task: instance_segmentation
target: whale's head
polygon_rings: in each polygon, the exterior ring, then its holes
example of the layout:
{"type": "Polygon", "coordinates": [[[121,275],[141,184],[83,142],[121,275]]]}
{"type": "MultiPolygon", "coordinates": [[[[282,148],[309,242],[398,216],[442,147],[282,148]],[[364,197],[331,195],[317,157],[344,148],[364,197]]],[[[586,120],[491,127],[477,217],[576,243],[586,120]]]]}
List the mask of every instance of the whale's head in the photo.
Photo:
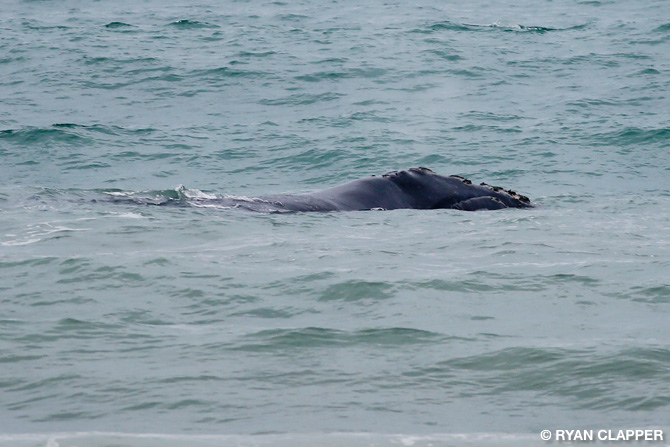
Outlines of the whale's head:
{"type": "MultiPolygon", "coordinates": [[[[468,179],[458,176],[442,176],[427,168],[421,167],[407,170],[390,172],[382,176],[394,183],[414,201],[414,208],[421,209],[459,208],[459,204],[471,199],[486,198],[491,205],[484,208],[493,209],[510,207],[521,208],[533,206],[528,198],[513,191],[485,184],[475,185],[468,179]]],[[[486,203],[482,199],[480,203],[486,203]]]]}

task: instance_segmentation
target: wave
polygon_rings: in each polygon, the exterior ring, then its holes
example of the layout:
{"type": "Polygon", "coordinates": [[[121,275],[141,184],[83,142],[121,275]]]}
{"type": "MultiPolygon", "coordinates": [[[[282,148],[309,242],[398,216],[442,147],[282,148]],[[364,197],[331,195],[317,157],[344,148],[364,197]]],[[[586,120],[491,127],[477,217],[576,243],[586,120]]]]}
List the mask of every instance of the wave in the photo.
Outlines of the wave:
{"type": "Polygon", "coordinates": [[[291,106],[302,105],[307,105],[316,103],[337,100],[345,95],[327,92],[320,94],[297,94],[275,99],[263,99],[258,102],[261,104],[275,106],[283,106],[287,105],[291,106]]]}
{"type": "Polygon", "coordinates": [[[56,125],[44,128],[30,128],[0,130],[0,139],[14,144],[29,145],[38,144],[48,142],[61,142],[65,144],[80,145],[90,143],[90,140],[76,133],[71,132],[56,125]]]}
{"type": "Polygon", "coordinates": [[[387,70],[380,68],[353,68],[351,69],[347,69],[340,71],[325,71],[297,76],[293,79],[301,81],[309,82],[332,81],[341,79],[358,78],[368,78],[373,79],[382,77],[387,74],[387,70]]]}
{"type": "Polygon", "coordinates": [[[103,26],[108,29],[126,29],[133,28],[133,26],[129,24],[122,22],[115,21],[113,22],[107,23],[107,24],[103,26]]]}
{"type": "Polygon", "coordinates": [[[599,146],[604,145],[621,146],[654,145],[664,148],[670,147],[670,127],[645,129],[637,127],[627,127],[620,130],[610,132],[593,134],[589,138],[594,144],[599,146]]]}
{"type": "Polygon", "coordinates": [[[118,58],[106,56],[82,56],[81,62],[87,65],[92,65],[104,63],[111,63],[120,65],[137,63],[138,64],[154,64],[160,62],[157,58],[153,57],[146,57],[124,58],[118,58]]]}
{"type": "MultiPolygon", "coordinates": [[[[20,188],[8,195],[4,194],[0,195],[0,200],[5,203],[3,209],[68,209],[74,207],[93,207],[101,203],[136,206],[169,206],[201,208],[205,209],[210,208],[221,210],[236,209],[242,209],[265,213],[288,213],[275,203],[261,198],[225,194],[211,193],[196,189],[190,189],[181,184],[176,187],[171,189],[133,191],[120,189],[56,189],[41,187],[32,187],[20,188]]],[[[7,241],[0,241],[1,245],[20,245],[40,241],[41,237],[27,239],[14,239],[7,241]]],[[[69,231],[65,228],[47,226],[44,230],[36,227],[34,232],[38,236],[43,236],[56,231],[69,231]]],[[[121,214],[125,216],[133,216],[137,217],[135,213],[122,210],[121,214]]],[[[120,215],[111,208],[106,211],[114,215],[120,215]]],[[[130,154],[123,156],[131,157],[136,155],[130,154]]]]}
{"type": "Polygon", "coordinates": [[[268,72],[249,70],[236,69],[229,67],[216,67],[218,68],[201,69],[193,70],[188,77],[193,79],[201,78],[204,80],[213,81],[229,78],[252,78],[263,77],[269,75],[268,72]]]}
{"type": "Polygon", "coordinates": [[[577,346],[573,348],[539,347],[511,347],[487,353],[437,362],[438,367],[424,373],[434,375],[446,371],[465,373],[478,376],[477,386],[463,392],[485,396],[499,396],[506,393],[529,392],[538,392],[569,399],[576,408],[602,411],[614,409],[633,411],[644,410],[654,411],[670,406],[670,399],[666,396],[650,396],[644,393],[629,395],[622,393],[622,389],[634,390],[641,380],[663,384],[668,378],[667,363],[670,359],[670,350],[660,345],[641,348],[625,348],[603,353],[593,348],[577,346]],[[607,384],[607,391],[602,387],[607,384]]]}
{"type": "Polygon", "coordinates": [[[173,189],[137,191],[126,191],[117,189],[103,190],[99,191],[113,202],[120,203],[127,203],[139,205],[157,205],[178,204],[185,205],[192,204],[197,205],[197,202],[204,202],[212,200],[222,199],[222,196],[206,193],[200,190],[194,189],[187,189],[184,185],[180,185],[173,189]]]}
{"type": "Polygon", "coordinates": [[[185,19],[172,22],[168,25],[180,29],[191,29],[212,28],[220,28],[216,25],[198,21],[185,19]]]}
{"type": "Polygon", "coordinates": [[[142,128],[134,129],[98,124],[86,125],[71,123],[56,123],[50,126],[40,127],[24,127],[16,129],[8,129],[0,130],[0,141],[4,141],[15,144],[24,145],[32,145],[46,143],[62,143],[70,145],[85,145],[93,143],[95,138],[93,134],[102,134],[115,137],[120,135],[137,134],[135,133],[143,134],[153,132],[153,128],[142,128]]]}
{"type": "Polygon", "coordinates": [[[95,194],[102,194],[106,200],[119,204],[147,206],[175,206],[222,210],[235,209],[243,209],[263,213],[279,214],[291,212],[283,209],[275,203],[262,198],[222,194],[207,193],[201,190],[185,188],[182,184],[172,189],[136,191],[129,191],[117,189],[98,190],[90,191],[95,194]]]}
{"type": "Polygon", "coordinates": [[[588,24],[583,24],[562,28],[529,25],[493,23],[489,24],[473,24],[453,22],[448,20],[431,24],[421,29],[415,30],[415,32],[430,33],[437,31],[497,31],[523,33],[533,33],[542,34],[550,32],[562,31],[579,30],[586,28],[588,24]]]}
{"type": "Polygon", "coordinates": [[[520,433],[464,433],[442,434],[392,434],[370,433],[304,433],[233,435],[227,434],[170,434],[148,433],[97,432],[47,433],[23,434],[0,434],[0,447],[63,447],[77,445],[95,445],[104,446],[121,445],[129,447],[167,447],[187,445],[193,447],[216,447],[225,446],[232,447],[253,445],[259,447],[307,447],[325,445],[332,447],[344,446],[348,447],[397,446],[427,447],[466,446],[478,445],[484,447],[537,446],[540,438],[539,432],[534,434],[520,433]]]}
{"type": "Polygon", "coordinates": [[[236,350],[247,351],[270,351],[297,348],[303,349],[310,348],[318,348],[332,346],[344,347],[349,346],[359,346],[369,344],[377,346],[396,346],[421,344],[439,342],[451,338],[442,334],[418,329],[398,327],[386,328],[376,328],[353,331],[347,331],[328,328],[314,327],[307,328],[263,330],[246,336],[245,341],[232,348],[236,350]]]}

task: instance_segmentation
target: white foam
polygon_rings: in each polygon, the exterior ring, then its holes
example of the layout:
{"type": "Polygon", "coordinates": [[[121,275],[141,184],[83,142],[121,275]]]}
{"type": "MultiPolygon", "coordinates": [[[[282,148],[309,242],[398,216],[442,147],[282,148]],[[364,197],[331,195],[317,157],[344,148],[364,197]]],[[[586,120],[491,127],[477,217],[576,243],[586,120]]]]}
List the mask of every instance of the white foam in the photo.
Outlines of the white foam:
{"type": "Polygon", "coordinates": [[[176,190],[180,193],[183,194],[186,198],[191,199],[195,199],[214,200],[220,197],[215,194],[209,194],[197,189],[187,189],[182,186],[182,188],[176,190]]]}
{"type": "Polygon", "coordinates": [[[233,207],[218,204],[204,203],[199,203],[195,202],[190,204],[191,206],[199,208],[205,208],[224,209],[230,209],[233,207]]]}
{"type": "Polygon", "coordinates": [[[26,233],[23,237],[19,237],[15,234],[6,234],[7,237],[18,237],[15,239],[0,242],[0,246],[19,246],[32,244],[43,240],[45,236],[56,233],[83,231],[91,230],[88,228],[72,228],[60,225],[54,225],[49,222],[42,222],[44,223],[29,224],[26,233]]]}
{"type": "Polygon", "coordinates": [[[128,212],[126,213],[111,213],[112,216],[117,218],[132,219],[146,219],[146,217],[142,215],[137,213],[128,212]]]}
{"type": "Polygon", "coordinates": [[[246,202],[255,203],[272,203],[270,201],[256,197],[239,196],[235,195],[225,195],[224,198],[229,199],[246,202]]]}
{"type": "Polygon", "coordinates": [[[9,240],[11,241],[0,242],[0,246],[17,246],[28,245],[43,240],[40,238],[28,238],[30,239],[18,240],[9,240]]]}
{"type": "Polygon", "coordinates": [[[136,193],[131,192],[117,191],[104,191],[103,194],[104,194],[117,197],[130,197],[136,193]]]}

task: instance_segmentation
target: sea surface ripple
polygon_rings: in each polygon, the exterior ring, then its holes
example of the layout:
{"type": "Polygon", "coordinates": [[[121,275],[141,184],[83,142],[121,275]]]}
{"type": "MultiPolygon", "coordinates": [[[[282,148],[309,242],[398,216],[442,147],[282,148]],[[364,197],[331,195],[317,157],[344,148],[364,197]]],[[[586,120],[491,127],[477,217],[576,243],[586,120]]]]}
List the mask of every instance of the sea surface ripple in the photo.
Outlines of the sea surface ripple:
{"type": "Polygon", "coordinates": [[[670,3],[661,0],[468,2],[245,1],[187,3],[155,0],[106,2],[9,0],[0,13],[0,447],[272,445],[276,446],[467,445],[499,446],[543,445],[538,433],[545,429],[662,429],[670,436],[667,416],[670,409],[670,281],[670,3]],[[212,198],[313,191],[371,175],[418,166],[514,189],[540,205],[533,209],[475,213],[409,210],[338,213],[266,214],[215,206],[212,198]]]}

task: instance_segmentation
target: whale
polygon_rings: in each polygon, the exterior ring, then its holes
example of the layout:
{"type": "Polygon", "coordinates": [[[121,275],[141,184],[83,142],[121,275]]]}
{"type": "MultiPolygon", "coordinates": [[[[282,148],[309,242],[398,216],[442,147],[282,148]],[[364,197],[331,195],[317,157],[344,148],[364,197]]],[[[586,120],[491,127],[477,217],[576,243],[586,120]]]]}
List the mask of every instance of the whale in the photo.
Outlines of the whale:
{"type": "Polygon", "coordinates": [[[484,183],[477,185],[465,178],[457,175],[444,176],[424,167],[389,172],[380,176],[373,176],[353,181],[317,192],[301,194],[283,194],[265,195],[253,198],[229,196],[218,199],[219,205],[263,212],[321,212],[412,209],[423,210],[448,209],[464,211],[497,210],[509,208],[529,208],[535,206],[527,197],[510,190],[484,183]]]}

